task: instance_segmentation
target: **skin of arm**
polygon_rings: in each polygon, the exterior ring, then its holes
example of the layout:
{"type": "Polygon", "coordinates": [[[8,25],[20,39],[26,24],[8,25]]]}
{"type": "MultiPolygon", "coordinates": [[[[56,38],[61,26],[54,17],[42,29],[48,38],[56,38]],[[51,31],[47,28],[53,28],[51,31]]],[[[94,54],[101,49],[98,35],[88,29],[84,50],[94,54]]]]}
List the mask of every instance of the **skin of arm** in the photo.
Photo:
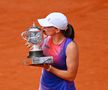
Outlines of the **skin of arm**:
{"type": "MultiPolygon", "coordinates": [[[[73,81],[75,78],[77,73],[79,62],[79,57],[77,44],[74,42],[72,42],[68,44],[66,51],[66,57],[67,55],[66,60],[67,70],[61,70],[54,67],[53,66],[50,68],[50,72],[63,79],[69,81],[73,81]]],[[[46,69],[49,67],[44,67],[46,69]]]]}

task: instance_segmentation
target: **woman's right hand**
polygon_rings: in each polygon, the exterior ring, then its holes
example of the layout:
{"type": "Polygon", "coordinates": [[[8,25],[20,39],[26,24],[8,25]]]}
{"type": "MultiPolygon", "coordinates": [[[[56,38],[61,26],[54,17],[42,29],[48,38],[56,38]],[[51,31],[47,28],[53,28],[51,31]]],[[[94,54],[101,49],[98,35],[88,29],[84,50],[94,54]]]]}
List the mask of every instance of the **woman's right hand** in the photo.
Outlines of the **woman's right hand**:
{"type": "Polygon", "coordinates": [[[33,45],[28,42],[26,42],[25,45],[29,48],[33,47],[31,46],[33,45]]]}

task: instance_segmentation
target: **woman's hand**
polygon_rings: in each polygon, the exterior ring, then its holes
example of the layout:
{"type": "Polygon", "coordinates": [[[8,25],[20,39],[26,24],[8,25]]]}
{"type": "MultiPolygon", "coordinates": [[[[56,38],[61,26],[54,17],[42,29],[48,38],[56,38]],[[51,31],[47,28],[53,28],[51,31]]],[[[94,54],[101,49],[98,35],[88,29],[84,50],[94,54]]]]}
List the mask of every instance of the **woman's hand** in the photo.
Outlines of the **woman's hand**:
{"type": "Polygon", "coordinates": [[[27,59],[22,63],[27,66],[31,66],[40,67],[46,69],[47,71],[51,71],[50,70],[52,66],[48,64],[32,64],[32,60],[31,59],[27,59]]]}
{"type": "Polygon", "coordinates": [[[28,42],[25,43],[25,44],[28,48],[32,50],[32,46],[34,46],[28,42]]]}
{"type": "Polygon", "coordinates": [[[33,64],[29,62],[28,66],[32,66],[39,67],[46,69],[47,71],[51,71],[50,70],[52,66],[48,64],[33,64]]]}
{"type": "Polygon", "coordinates": [[[26,42],[25,44],[29,49],[31,46],[32,45],[28,42],[26,42]]]}
{"type": "Polygon", "coordinates": [[[48,71],[50,71],[52,66],[52,65],[47,64],[43,64],[43,68],[47,70],[48,71]]]}

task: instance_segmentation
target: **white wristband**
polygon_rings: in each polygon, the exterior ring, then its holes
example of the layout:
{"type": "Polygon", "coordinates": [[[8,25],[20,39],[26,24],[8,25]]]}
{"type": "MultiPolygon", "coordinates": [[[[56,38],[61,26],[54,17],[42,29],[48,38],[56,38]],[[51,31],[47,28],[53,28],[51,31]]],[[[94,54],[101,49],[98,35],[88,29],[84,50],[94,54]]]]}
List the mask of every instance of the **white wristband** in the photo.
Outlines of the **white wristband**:
{"type": "Polygon", "coordinates": [[[50,64],[48,69],[45,70],[50,71],[52,66],[50,64]]]}

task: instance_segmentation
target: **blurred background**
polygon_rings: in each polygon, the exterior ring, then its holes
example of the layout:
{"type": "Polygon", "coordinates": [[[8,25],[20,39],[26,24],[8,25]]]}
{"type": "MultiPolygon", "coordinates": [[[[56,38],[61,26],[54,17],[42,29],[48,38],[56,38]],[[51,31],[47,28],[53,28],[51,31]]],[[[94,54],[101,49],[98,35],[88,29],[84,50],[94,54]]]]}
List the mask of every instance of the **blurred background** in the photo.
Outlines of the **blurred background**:
{"type": "Polygon", "coordinates": [[[26,30],[30,27],[31,27],[33,22],[38,26],[37,19],[40,18],[44,17],[48,14],[56,11],[64,13],[68,18],[69,23],[72,24],[75,30],[75,39],[79,47],[80,58],[80,62],[78,72],[75,81],[77,90],[108,90],[108,77],[107,79],[108,71],[108,61],[107,63],[108,57],[108,26],[108,0],[0,0],[0,90],[38,90],[39,85],[39,81],[41,73],[41,68],[24,66],[23,61],[25,60],[29,50],[25,45],[24,46],[25,42],[21,37],[21,32],[25,31],[26,30]]]}

